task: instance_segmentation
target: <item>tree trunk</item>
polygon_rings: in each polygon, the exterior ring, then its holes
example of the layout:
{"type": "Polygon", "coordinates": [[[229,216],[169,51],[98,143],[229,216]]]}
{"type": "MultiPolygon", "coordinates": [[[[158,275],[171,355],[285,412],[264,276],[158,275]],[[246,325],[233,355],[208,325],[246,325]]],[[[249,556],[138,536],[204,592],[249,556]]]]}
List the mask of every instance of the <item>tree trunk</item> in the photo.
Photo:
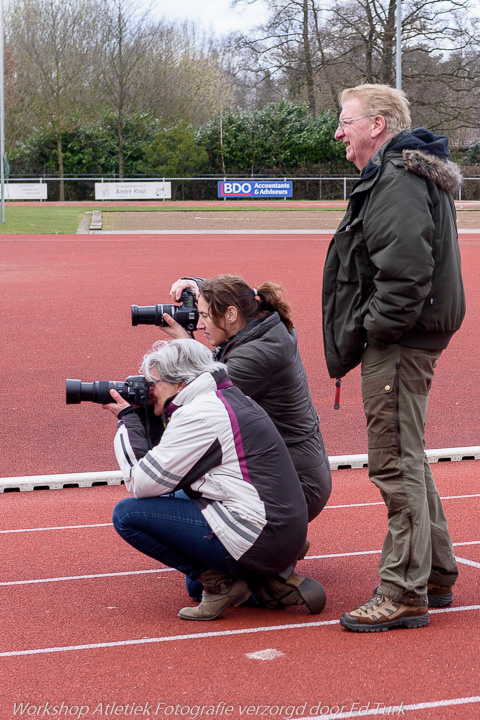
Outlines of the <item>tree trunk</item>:
{"type": "Polygon", "coordinates": [[[321,65],[328,86],[330,91],[331,101],[335,108],[338,115],[341,113],[341,106],[338,97],[339,88],[332,79],[332,74],[330,70],[324,50],[322,37],[319,26],[319,22],[318,11],[314,1],[312,4],[312,10],[314,21],[316,41],[317,43],[317,48],[320,55],[321,65]]]}
{"type": "Polygon", "coordinates": [[[63,153],[61,133],[61,129],[57,127],[56,129],[57,141],[58,168],[59,176],[59,199],[62,203],[65,199],[64,184],[64,168],[63,153]]]}
{"type": "Polygon", "coordinates": [[[373,56],[374,48],[375,24],[370,5],[367,1],[366,10],[368,29],[365,44],[365,83],[374,83],[373,68],[373,56]]]}
{"type": "Polygon", "coordinates": [[[308,0],[303,0],[303,47],[305,67],[305,73],[307,89],[307,93],[309,108],[312,115],[316,116],[316,107],[315,90],[313,72],[313,67],[309,34],[309,15],[308,0]]]}
{"type": "Polygon", "coordinates": [[[117,121],[118,147],[118,174],[120,179],[123,179],[125,176],[125,169],[124,146],[123,121],[123,114],[121,110],[119,110],[117,121]]]}
{"type": "Polygon", "coordinates": [[[394,85],[394,66],[393,62],[396,39],[396,29],[395,25],[396,15],[396,6],[397,0],[390,0],[388,10],[388,15],[384,30],[383,43],[383,50],[381,58],[382,62],[380,76],[380,82],[389,85],[394,85]]]}
{"type": "Polygon", "coordinates": [[[226,175],[226,171],[224,154],[223,131],[223,107],[221,108],[220,117],[220,143],[221,159],[222,171],[225,178],[226,175]]]}

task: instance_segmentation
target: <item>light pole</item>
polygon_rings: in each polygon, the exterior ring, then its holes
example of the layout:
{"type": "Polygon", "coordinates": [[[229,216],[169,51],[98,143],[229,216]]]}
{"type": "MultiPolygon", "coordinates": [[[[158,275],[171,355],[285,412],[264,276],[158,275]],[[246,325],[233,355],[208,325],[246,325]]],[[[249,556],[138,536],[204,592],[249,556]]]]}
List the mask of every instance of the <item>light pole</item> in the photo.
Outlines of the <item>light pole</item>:
{"type": "Polygon", "coordinates": [[[402,15],[401,0],[397,0],[396,7],[396,89],[402,89],[402,54],[401,50],[402,32],[401,23],[402,19],[402,15]]]}

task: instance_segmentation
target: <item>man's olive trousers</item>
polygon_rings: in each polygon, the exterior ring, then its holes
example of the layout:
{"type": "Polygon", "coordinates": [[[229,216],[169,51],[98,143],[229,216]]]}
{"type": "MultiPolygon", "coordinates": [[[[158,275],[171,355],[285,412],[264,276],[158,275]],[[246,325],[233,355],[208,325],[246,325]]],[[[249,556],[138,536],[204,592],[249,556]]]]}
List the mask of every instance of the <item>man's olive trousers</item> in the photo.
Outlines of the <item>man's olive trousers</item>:
{"type": "Polygon", "coordinates": [[[388,531],[384,542],[378,569],[381,581],[380,593],[400,602],[418,605],[426,604],[427,583],[450,587],[456,580],[458,572],[443,507],[426,457],[424,436],[429,394],[435,366],[442,351],[419,350],[394,344],[382,350],[367,345],[362,358],[362,395],[367,422],[369,478],[380,490],[388,511],[388,531]]]}

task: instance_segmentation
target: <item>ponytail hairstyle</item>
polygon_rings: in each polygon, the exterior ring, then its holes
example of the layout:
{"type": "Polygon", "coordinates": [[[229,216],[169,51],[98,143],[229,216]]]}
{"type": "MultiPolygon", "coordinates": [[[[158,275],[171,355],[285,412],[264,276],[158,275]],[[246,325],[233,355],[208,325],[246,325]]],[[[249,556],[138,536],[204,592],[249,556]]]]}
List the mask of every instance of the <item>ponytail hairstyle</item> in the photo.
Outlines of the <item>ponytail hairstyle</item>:
{"type": "Polygon", "coordinates": [[[293,330],[293,324],[290,304],[282,298],[284,288],[279,284],[268,281],[256,288],[251,288],[245,280],[238,276],[226,274],[202,281],[199,287],[200,293],[209,306],[211,315],[216,324],[221,323],[229,306],[235,306],[247,324],[267,312],[277,312],[288,331],[293,330]]]}

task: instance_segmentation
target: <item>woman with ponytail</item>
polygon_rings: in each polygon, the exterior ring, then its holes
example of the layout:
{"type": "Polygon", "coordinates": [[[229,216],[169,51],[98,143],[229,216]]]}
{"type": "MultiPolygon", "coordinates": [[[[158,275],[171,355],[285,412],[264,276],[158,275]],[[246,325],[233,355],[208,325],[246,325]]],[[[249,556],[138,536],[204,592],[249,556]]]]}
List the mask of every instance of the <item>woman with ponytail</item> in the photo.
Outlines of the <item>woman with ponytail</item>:
{"type": "MultiPolygon", "coordinates": [[[[181,278],[170,288],[173,299],[178,300],[183,289],[190,286],[197,294],[199,315],[198,330],[203,330],[213,352],[214,359],[227,364],[229,379],[247,395],[256,401],[270,416],[287,446],[303,488],[310,522],[322,511],[331,493],[331,473],[320,430],[318,417],[309,392],[305,370],[299,352],[289,303],[284,299],[282,285],[267,281],[253,289],[241,276],[223,275],[206,280],[199,278],[181,278]]],[[[188,333],[168,315],[164,315],[169,326],[166,331],[173,337],[188,337],[188,333]]]]}

